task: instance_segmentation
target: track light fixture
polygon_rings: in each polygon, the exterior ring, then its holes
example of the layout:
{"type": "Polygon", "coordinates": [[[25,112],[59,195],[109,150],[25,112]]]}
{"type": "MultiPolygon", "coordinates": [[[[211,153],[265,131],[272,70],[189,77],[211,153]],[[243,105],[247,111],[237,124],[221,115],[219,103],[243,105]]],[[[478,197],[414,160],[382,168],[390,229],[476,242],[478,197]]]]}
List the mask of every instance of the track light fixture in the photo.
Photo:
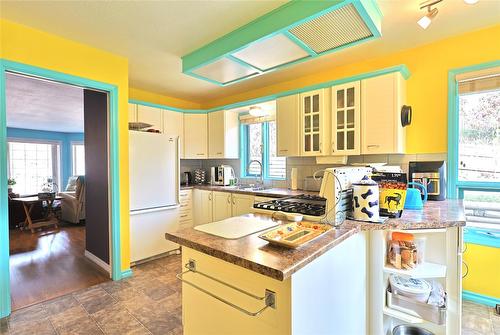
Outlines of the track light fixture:
{"type": "Polygon", "coordinates": [[[433,6],[443,1],[444,0],[430,0],[424,2],[420,4],[420,8],[421,10],[426,8],[427,9],[427,13],[420,19],[416,22],[424,29],[427,29],[428,27],[431,23],[433,19],[438,13],[438,9],[436,8],[430,8],[433,6]]]}

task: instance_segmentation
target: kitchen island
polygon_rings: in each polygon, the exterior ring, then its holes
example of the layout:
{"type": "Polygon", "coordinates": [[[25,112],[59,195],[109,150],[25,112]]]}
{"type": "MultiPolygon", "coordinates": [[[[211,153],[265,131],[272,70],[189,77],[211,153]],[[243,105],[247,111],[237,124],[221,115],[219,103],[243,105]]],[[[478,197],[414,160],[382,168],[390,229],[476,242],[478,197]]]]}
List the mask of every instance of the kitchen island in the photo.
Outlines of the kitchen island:
{"type": "MultiPolygon", "coordinates": [[[[438,334],[455,334],[459,332],[460,319],[459,315],[461,282],[461,227],[466,224],[462,202],[448,201],[428,203],[423,211],[405,211],[401,219],[389,219],[385,224],[372,224],[346,220],[340,228],[327,232],[321,237],[297,249],[288,249],[272,246],[259,238],[257,233],[239,239],[231,240],[211,235],[189,228],[166,233],[166,238],[182,246],[183,264],[188,265],[183,276],[183,321],[185,334],[383,334],[399,323],[419,323],[438,334]],[[426,253],[429,263],[414,274],[422,278],[432,278],[441,282],[448,293],[448,310],[445,324],[435,325],[425,320],[388,309],[385,302],[385,293],[388,273],[401,271],[387,268],[385,264],[385,246],[388,232],[397,230],[407,230],[426,237],[427,241],[426,253]]],[[[258,220],[272,218],[252,214],[258,220]]]]}

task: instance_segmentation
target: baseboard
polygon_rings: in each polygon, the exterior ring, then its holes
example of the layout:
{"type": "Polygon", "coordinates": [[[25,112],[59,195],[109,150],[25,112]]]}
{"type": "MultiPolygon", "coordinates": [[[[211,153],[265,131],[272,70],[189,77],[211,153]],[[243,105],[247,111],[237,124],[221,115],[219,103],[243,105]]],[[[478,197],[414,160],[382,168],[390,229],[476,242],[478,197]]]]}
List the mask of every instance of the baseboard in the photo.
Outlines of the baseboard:
{"type": "Polygon", "coordinates": [[[480,304],[486,305],[491,307],[495,307],[498,304],[500,304],[500,299],[476,293],[469,291],[463,290],[462,293],[462,298],[465,300],[471,301],[480,304]]]}
{"type": "Polygon", "coordinates": [[[180,254],[180,248],[178,248],[160,254],[143,259],[136,261],[134,261],[130,263],[130,266],[134,266],[149,262],[154,260],[162,258],[168,256],[173,255],[177,254],[176,255],[180,254]]]}
{"type": "Polygon", "coordinates": [[[90,252],[86,250],[85,250],[84,254],[87,258],[100,267],[110,274],[111,274],[111,269],[110,265],[105,262],[90,252]]]}
{"type": "Polygon", "coordinates": [[[130,269],[123,270],[121,274],[121,279],[124,279],[132,276],[133,274],[132,270],[129,268],[130,269]]]}

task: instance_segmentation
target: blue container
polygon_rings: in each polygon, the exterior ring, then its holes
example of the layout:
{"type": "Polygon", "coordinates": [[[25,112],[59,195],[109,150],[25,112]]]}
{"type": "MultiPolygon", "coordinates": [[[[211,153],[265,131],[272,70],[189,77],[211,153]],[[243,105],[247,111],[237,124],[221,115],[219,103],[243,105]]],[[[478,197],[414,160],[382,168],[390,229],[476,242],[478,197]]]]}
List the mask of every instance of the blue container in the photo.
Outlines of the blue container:
{"type": "Polygon", "coordinates": [[[404,209],[416,210],[420,210],[423,209],[423,205],[427,200],[427,196],[428,196],[426,187],[422,184],[415,182],[409,182],[408,186],[412,185],[416,186],[421,187],[423,191],[424,197],[423,202],[421,196],[421,192],[417,189],[408,187],[406,192],[406,196],[404,205],[404,209]]]}

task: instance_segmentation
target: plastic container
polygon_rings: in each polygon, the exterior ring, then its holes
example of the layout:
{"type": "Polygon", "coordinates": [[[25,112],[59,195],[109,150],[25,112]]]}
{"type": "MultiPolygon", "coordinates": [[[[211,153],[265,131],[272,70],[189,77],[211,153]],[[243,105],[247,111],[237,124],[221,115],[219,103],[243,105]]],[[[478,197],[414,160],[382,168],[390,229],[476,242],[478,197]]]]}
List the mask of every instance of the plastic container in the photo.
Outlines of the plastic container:
{"type": "Polygon", "coordinates": [[[389,277],[390,288],[392,292],[414,300],[419,302],[426,303],[430,295],[432,289],[432,285],[428,282],[422,279],[410,278],[405,277],[392,274],[389,277]]]}
{"type": "Polygon", "coordinates": [[[417,250],[416,257],[416,264],[421,264],[425,262],[425,258],[426,242],[427,238],[425,237],[419,237],[414,240],[415,245],[417,250]]]}
{"type": "Polygon", "coordinates": [[[418,254],[419,251],[414,242],[414,238],[413,234],[398,232],[394,232],[390,235],[392,239],[388,241],[387,248],[387,263],[391,265],[397,269],[401,269],[410,270],[416,267],[418,254]]]}
{"type": "Polygon", "coordinates": [[[445,304],[442,306],[437,306],[426,303],[419,302],[407,297],[400,295],[401,294],[392,293],[390,288],[388,288],[386,294],[387,302],[387,306],[392,309],[400,311],[410,315],[418,317],[430,322],[432,322],[438,325],[442,325],[446,323],[446,296],[445,299],[445,304]]]}

